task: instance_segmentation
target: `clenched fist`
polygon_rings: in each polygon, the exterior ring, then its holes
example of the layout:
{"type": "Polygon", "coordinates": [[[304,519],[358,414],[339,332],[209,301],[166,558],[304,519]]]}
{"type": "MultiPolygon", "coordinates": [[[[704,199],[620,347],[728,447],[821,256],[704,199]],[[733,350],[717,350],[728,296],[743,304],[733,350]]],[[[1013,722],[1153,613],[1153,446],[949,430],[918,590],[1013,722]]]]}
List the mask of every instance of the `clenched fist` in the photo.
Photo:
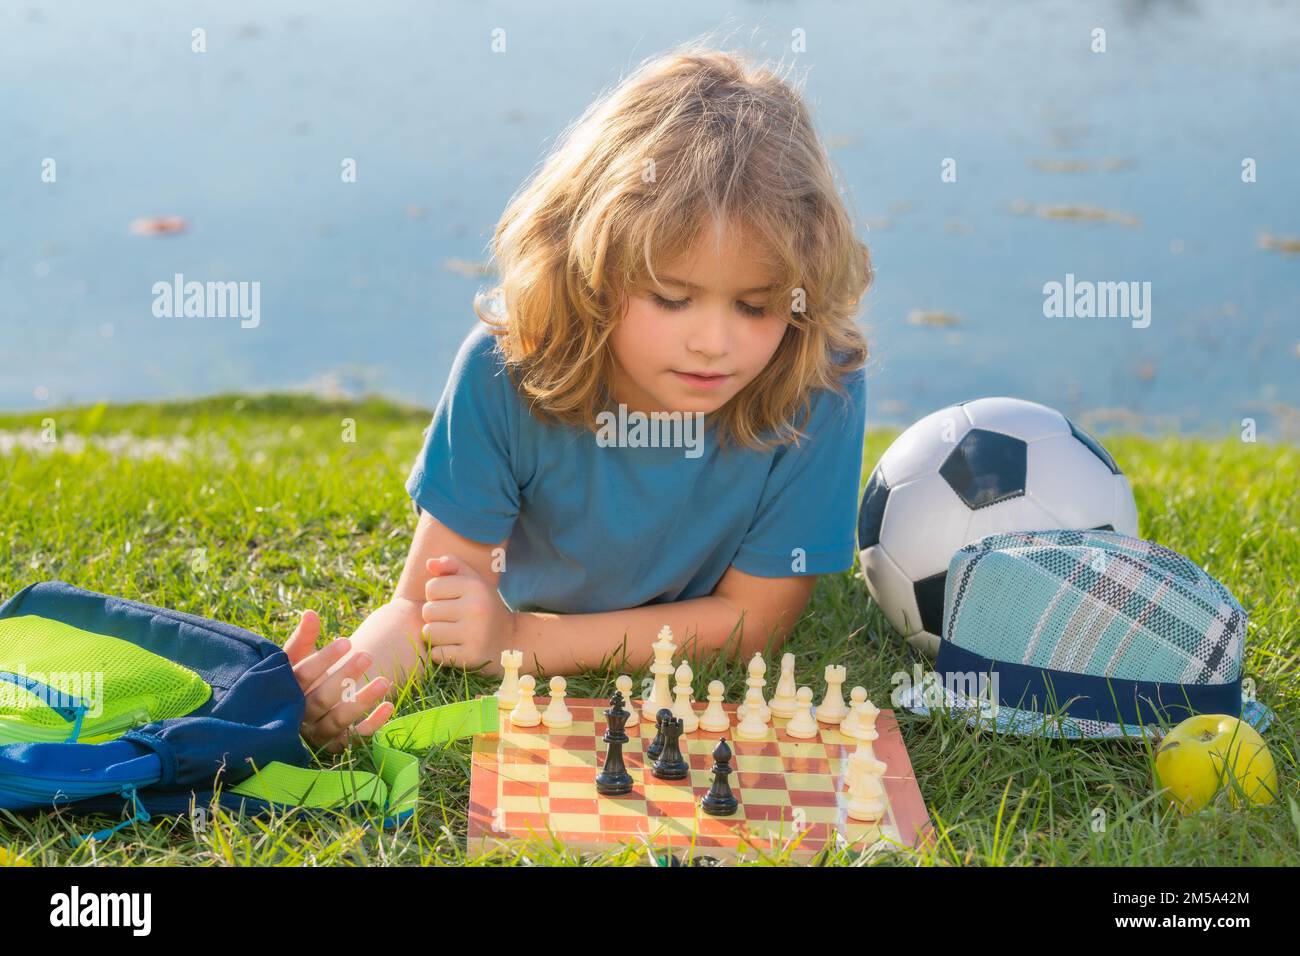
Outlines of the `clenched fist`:
{"type": "Polygon", "coordinates": [[[429,648],[429,661],[471,669],[484,664],[486,674],[500,673],[499,652],[512,646],[516,618],[503,601],[495,588],[466,563],[454,555],[444,555],[426,562],[426,567],[431,577],[426,584],[422,634],[429,648]]]}

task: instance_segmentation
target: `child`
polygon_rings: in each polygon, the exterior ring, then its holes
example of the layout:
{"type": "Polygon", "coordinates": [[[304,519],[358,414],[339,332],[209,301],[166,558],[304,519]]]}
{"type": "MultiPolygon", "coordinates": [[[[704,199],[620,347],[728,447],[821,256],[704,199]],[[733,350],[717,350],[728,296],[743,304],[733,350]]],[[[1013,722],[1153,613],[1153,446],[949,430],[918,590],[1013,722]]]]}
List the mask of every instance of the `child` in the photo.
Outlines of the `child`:
{"type": "Polygon", "coordinates": [[[527,671],[564,674],[616,661],[621,671],[644,666],[662,625],[701,653],[725,648],[744,657],[779,646],[805,608],[818,575],[852,567],[864,428],[864,340],[853,319],[872,274],[866,247],[857,240],[804,103],[780,77],[724,53],[694,46],[649,62],[586,112],[508,207],[493,239],[501,286],[474,307],[481,321],[463,341],[407,487],[420,517],[393,599],[370,614],[354,634],[312,654],[320,623],[309,611],[286,646],[308,698],[304,737],[332,751],[380,726],[393,711],[383,695],[429,662],[497,672],[502,649],[522,649],[527,671]],[[345,682],[374,677],[357,693],[339,698],[345,682]]]}

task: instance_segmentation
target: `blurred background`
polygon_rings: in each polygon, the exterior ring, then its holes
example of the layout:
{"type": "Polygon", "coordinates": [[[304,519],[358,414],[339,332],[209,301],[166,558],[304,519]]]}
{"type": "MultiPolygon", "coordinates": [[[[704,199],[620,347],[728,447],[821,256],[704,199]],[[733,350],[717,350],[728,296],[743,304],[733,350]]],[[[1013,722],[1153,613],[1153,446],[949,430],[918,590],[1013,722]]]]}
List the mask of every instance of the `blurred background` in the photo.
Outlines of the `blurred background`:
{"type": "Polygon", "coordinates": [[[0,409],[294,389],[334,396],[376,392],[425,407],[435,404],[456,349],[472,323],[472,294],[487,282],[487,242],[506,203],[564,129],[598,94],[645,58],[711,29],[733,47],[794,65],[878,271],[861,319],[870,341],[869,424],[904,424],[950,402],[1001,393],[1047,403],[1095,429],[1236,435],[1249,415],[1263,440],[1300,436],[1300,6],[1292,2],[832,2],[366,2],[17,2],[0,9],[0,409]],[[1151,325],[1139,329],[1126,318],[1045,318],[1043,286],[1070,273],[1080,280],[1151,283],[1151,325]],[[187,280],[260,282],[260,322],[252,329],[233,318],[155,318],[153,284],[179,273],[187,280]],[[957,182],[940,182],[941,161],[956,159],[957,182]],[[356,160],[356,182],[341,181],[346,159],[356,160]],[[505,52],[492,52],[493,30],[505,30],[505,52]],[[191,50],[196,28],[205,31],[206,53],[191,50]],[[1257,182],[1242,182],[1245,159],[1254,160],[1257,182]],[[1105,29],[1105,53],[1093,52],[1095,28],[1105,29]]]}

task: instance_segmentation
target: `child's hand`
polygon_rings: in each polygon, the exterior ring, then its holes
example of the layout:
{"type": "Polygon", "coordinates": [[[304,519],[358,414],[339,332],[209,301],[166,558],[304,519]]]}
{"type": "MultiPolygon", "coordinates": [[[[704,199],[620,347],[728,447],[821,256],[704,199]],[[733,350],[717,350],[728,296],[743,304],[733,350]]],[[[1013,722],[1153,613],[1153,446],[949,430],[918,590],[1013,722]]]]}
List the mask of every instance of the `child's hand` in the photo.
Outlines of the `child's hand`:
{"type": "Polygon", "coordinates": [[[365,651],[346,656],[352,647],[348,638],[339,638],[318,651],[314,646],[320,632],[320,620],[314,611],[304,611],[296,629],[284,646],[307,701],[300,734],[314,747],[336,754],[349,744],[352,731],[361,736],[369,736],[393,714],[393,703],[382,699],[391,685],[386,677],[377,677],[344,699],[345,680],[359,681],[373,660],[365,651]]]}
{"type": "Polygon", "coordinates": [[[422,608],[423,625],[422,633],[430,648],[430,661],[468,668],[486,664],[485,673],[496,674],[500,672],[499,659],[500,651],[509,647],[515,624],[515,616],[504,603],[495,589],[465,562],[454,555],[445,555],[425,562],[430,576],[425,589],[426,602],[422,608]]]}

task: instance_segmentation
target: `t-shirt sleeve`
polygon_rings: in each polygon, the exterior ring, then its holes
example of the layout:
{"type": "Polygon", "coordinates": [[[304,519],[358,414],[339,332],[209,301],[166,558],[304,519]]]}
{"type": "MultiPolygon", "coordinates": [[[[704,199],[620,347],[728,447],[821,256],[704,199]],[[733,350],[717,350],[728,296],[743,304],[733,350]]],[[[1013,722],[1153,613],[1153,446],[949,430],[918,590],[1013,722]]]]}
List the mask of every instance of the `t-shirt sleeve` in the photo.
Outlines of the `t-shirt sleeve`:
{"type": "Polygon", "coordinates": [[[865,401],[865,370],[859,369],[844,377],[845,395],[824,389],[816,395],[800,447],[788,444],[774,453],[781,456],[773,465],[752,524],[731,564],[742,571],[762,577],[783,577],[844,571],[852,566],[856,544],[856,507],[860,486],[866,414],[865,401]]]}
{"type": "Polygon", "coordinates": [[[518,425],[517,396],[492,334],[482,325],[472,331],[459,349],[424,442],[405,486],[417,506],[463,537],[494,545],[508,538],[520,509],[520,489],[515,474],[518,425]]]}

